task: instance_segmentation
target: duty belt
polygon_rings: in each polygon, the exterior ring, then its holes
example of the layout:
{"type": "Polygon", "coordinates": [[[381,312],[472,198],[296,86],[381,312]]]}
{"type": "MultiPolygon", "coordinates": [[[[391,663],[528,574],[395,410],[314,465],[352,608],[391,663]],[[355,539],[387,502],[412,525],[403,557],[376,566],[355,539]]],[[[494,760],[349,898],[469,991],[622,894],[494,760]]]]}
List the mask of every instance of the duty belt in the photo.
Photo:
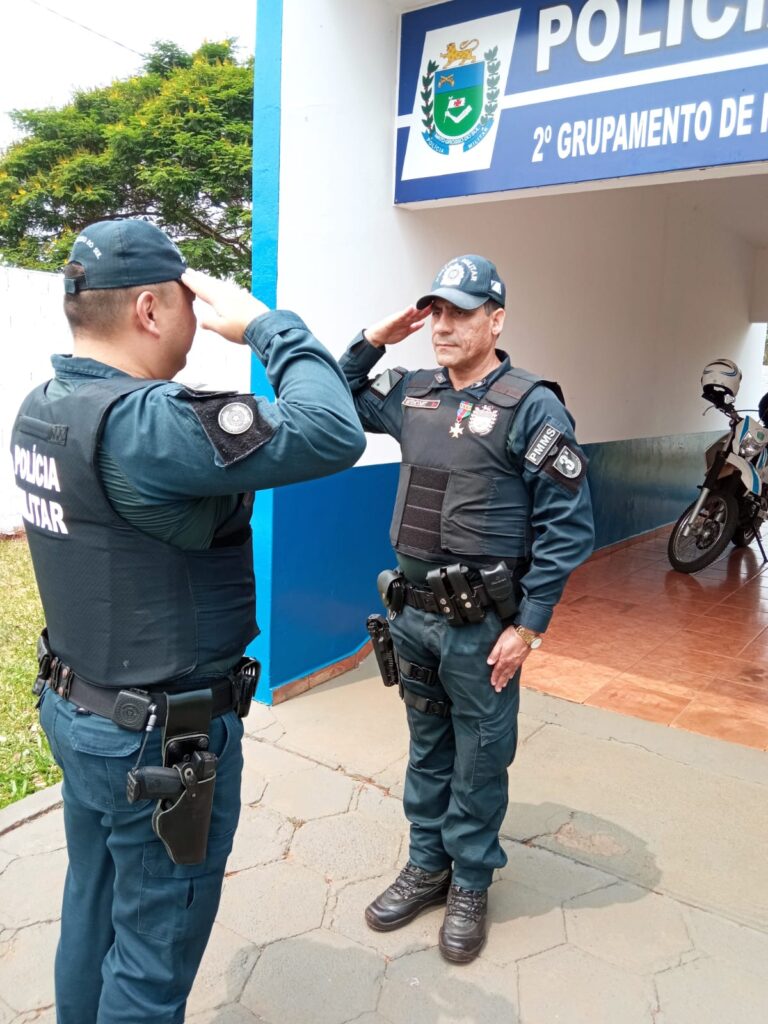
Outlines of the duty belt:
{"type": "MultiPolygon", "coordinates": [[[[134,731],[143,730],[150,713],[155,716],[155,725],[163,727],[167,716],[166,687],[136,688],[110,688],[95,685],[84,680],[55,656],[46,653],[39,658],[40,670],[33,691],[38,697],[46,687],[84,711],[109,719],[119,726],[134,731]]],[[[184,692],[190,692],[196,689],[209,689],[211,693],[211,717],[217,717],[235,709],[242,719],[248,714],[258,678],[258,662],[243,658],[230,676],[205,682],[184,692]]]]}
{"type": "MultiPolygon", "coordinates": [[[[406,580],[403,585],[404,595],[404,603],[421,610],[428,612],[441,613],[443,608],[431,589],[419,586],[406,580]]],[[[482,583],[471,587],[471,592],[475,602],[484,608],[492,606],[494,603],[487,592],[485,587],[482,583]]]]}

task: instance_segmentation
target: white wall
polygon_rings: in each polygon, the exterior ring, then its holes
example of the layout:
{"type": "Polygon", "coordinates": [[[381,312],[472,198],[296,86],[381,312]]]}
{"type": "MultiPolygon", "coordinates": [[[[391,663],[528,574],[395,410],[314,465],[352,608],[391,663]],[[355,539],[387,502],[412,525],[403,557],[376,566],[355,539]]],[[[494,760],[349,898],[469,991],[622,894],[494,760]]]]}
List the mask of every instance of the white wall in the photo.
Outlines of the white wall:
{"type": "Polygon", "coordinates": [[[761,248],[755,252],[754,269],[752,287],[752,298],[750,314],[753,321],[759,321],[768,320],[768,249],[761,248]]]}
{"type": "MultiPolygon", "coordinates": [[[[0,534],[16,532],[22,525],[11,462],[8,452],[11,431],[18,407],[29,391],[52,375],[50,358],[53,353],[70,353],[72,349],[71,337],[62,310],[62,280],[60,275],[0,267],[0,336],[6,355],[0,382],[0,534]]],[[[185,368],[176,378],[197,388],[250,391],[251,350],[224,341],[209,332],[200,331],[196,337],[185,368]]]]}
{"type": "MultiPolygon", "coordinates": [[[[358,328],[424,294],[435,271],[452,255],[476,251],[494,258],[508,286],[508,315],[504,341],[515,363],[560,380],[576,418],[580,440],[588,442],[691,432],[720,427],[713,413],[703,421],[698,379],[705,362],[721,354],[737,359],[745,376],[740,405],[757,404],[765,327],[749,322],[754,249],[715,217],[699,191],[695,202],[684,184],[614,189],[416,210],[397,209],[392,205],[398,25],[399,13],[388,0],[285,0],[279,302],[303,315],[318,335],[338,355],[358,328]],[[323,69],[308,78],[302,69],[323,69]]],[[[434,365],[426,331],[386,356],[386,364],[434,365]]],[[[396,446],[387,439],[371,438],[365,462],[396,460],[396,446]]]]}

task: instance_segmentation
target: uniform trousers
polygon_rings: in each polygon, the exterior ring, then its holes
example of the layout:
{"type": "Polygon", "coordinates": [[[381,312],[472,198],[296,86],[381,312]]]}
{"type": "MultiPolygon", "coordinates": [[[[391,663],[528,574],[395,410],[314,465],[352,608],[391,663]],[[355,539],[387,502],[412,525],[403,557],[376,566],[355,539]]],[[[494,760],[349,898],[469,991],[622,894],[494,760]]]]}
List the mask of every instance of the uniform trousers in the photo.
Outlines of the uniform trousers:
{"type": "MultiPolygon", "coordinates": [[[[198,865],[174,865],[150,826],[155,801],[126,802],[126,773],[134,766],[144,734],[121,729],[108,719],[83,712],[51,690],[44,691],[40,712],[41,723],[63,775],[64,817],[69,863],[63,896],[61,934],[55,965],[57,1024],[182,1024],[188,995],[214,923],[225,870],[239,816],[243,726],[234,711],[211,720],[210,750],[219,757],[206,861],[198,865]]],[[[151,733],[141,762],[145,765],[161,765],[161,728],[151,733]]]]}
{"type": "Polygon", "coordinates": [[[453,884],[478,891],[490,886],[494,870],[504,866],[508,860],[499,842],[499,831],[508,803],[508,769],[516,752],[519,699],[519,671],[499,694],[491,687],[487,658],[504,627],[495,612],[487,609],[483,622],[454,628],[439,615],[406,606],[389,624],[397,654],[408,661],[437,671],[437,680],[430,686],[401,672],[403,687],[416,695],[438,701],[451,700],[450,716],[443,718],[406,705],[410,737],[409,759],[404,790],[404,811],[410,823],[410,861],[430,873],[453,866],[453,884]]]}

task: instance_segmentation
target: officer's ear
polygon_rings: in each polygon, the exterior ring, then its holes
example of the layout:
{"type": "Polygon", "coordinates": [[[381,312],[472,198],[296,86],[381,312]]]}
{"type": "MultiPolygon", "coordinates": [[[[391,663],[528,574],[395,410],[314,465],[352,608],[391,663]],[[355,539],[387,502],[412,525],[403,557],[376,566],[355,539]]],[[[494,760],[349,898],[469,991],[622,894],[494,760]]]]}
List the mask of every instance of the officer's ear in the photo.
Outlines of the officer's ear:
{"type": "Polygon", "coordinates": [[[491,315],[491,330],[494,337],[498,338],[502,332],[505,319],[505,308],[498,307],[491,315]]]}
{"type": "Polygon", "coordinates": [[[135,302],[135,314],[140,327],[154,337],[159,337],[160,331],[158,323],[159,304],[157,295],[151,291],[143,290],[137,296],[135,302]]]}

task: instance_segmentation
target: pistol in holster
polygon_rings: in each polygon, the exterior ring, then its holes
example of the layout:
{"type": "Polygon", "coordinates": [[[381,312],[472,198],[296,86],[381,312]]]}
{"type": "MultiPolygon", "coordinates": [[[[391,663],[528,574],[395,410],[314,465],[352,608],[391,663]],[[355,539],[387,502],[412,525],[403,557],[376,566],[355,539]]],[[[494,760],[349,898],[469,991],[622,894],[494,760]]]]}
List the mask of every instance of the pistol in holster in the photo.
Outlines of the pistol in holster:
{"type": "Polygon", "coordinates": [[[167,711],[162,740],[163,767],[136,768],[128,774],[127,796],[129,801],[154,798],[158,801],[152,817],[152,827],[173,862],[182,865],[198,864],[205,861],[216,777],[217,756],[208,751],[212,696],[210,688],[181,694],[166,694],[167,711]]]}
{"type": "Polygon", "coordinates": [[[384,685],[388,687],[400,685],[400,677],[394,645],[392,640],[388,620],[379,614],[368,616],[367,623],[367,629],[372,641],[373,649],[384,685]]]}

